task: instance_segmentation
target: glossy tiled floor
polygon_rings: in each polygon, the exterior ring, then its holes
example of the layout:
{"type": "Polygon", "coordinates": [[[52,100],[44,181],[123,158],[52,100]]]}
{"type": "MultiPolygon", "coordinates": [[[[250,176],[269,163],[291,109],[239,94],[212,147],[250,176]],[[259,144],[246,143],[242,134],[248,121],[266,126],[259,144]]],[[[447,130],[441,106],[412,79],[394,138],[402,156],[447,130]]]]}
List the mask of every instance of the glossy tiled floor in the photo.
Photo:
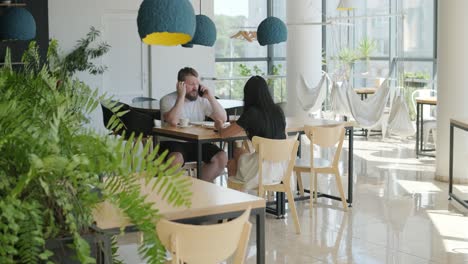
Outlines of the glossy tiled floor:
{"type": "MultiPolygon", "coordinates": [[[[308,201],[296,202],[302,230],[300,235],[295,234],[291,216],[287,215],[285,219],[280,219],[267,215],[266,224],[266,263],[426,263],[468,263],[468,221],[467,212],[454,202],[447,201],[448,184],[434,181],[434,159],[428,158],[416,159],[414,153],[414,142],[398,139],[389,139],[371,138],[367,140],[355,136],[354,165],[354,200],[353,207],[345,213],[338,202],[319,197],[318,203],[310,210],[308,201]]],[[[124,243],[119,251],[126,263],[141,263],[136,254],[136,245],[124,243]]],[[[325,176],[319,177],[319,191],[335,193],[334,178],[325,176]]],[[[246,263],[255,263],[255,232],[253,229],[246,263]]],[[[303,145],[304,155],[308,154],[307,141],[303,145]]],[[[347,185],[347,176],[343,176],[344,184],[347,185]]]]}

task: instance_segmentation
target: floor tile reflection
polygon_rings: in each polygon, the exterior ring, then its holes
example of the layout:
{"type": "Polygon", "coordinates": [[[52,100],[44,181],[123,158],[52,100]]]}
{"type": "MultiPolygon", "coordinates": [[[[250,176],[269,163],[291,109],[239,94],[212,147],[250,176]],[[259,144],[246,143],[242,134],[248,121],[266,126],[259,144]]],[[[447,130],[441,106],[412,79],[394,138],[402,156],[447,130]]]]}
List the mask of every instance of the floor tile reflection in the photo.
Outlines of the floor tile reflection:
{"type": "MultiPolygon", "coordinates": [[[[395,139],[382,140],[376,136],[369,139],[355,138],[354,173],[354,202],[348,213],[342,210],[340,203],[322,198],[310,209],[308,200],[296,202],[302,233],[296,236],[292,219],[289,215],[284,219],[277,219],[271,215],[266,217],[266,263],[441,263],[468,263],[468,219],[466,210],[462,210],[447,199],[448,185],[434,180],[435,160],[431,158],[416,159],[414,153],[414,141],[395,139]]],[[[319,176],[319,191],[337,194],[333,177],[319,176]]],[[[120,252],[125,258],[126,263],[141,263],[135,258],[136,250],[127,244],[120,248],[120,252]]],[[[256,263],[255,230],[253,230],[247,255],[247,263],[256,263]]],[[[344,186],[348,184],[346,174],[347,165],[345,160],[342,165],[344,186]]],[[[308,155],[308,142],[304,141],[302,145],[302,155],[308,155]]],[[[468,187],[460,185],[461,190],[468,187]]],[[[347,157],[346,151],[342,157],[347,157]]]]}

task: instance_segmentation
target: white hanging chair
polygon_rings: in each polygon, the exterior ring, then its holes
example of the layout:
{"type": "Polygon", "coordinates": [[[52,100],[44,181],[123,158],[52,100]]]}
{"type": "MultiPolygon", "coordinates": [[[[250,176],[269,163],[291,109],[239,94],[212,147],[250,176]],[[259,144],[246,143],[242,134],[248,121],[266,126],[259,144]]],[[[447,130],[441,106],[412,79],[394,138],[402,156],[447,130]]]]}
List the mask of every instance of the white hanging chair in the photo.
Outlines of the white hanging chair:
{"type": "Polygon", "coordinates": [[[367,99],[361,100],[361,98],[350,86],[346,89],[350,110],[353,117],[361,127],[367,128],[371,128],[377,125],[383,116],[387,101],[389,97],[391,91],[391,87],[387,78],[381,85],[377,90],[375,94],[367,99]]]}
{"type": "Polygon", "coordinates": [[[300,75],[300,79],[297,86],[297,94],[298,100],[301,106],[304,111],[314,112],[318,111],[322,109],[322,105],[326,98],[327,86],[326,87],[327,80],[331,81],[326,73],[322,71],[322,76],[318,84],[314,87],[310,87],[310,86],[303,74],[300,75]]]}
{"type": "Polygon", "coordinates": [[[331,108],[331,109],[335,114],[348,116],[351,115],[351,112],[348,100],[346,94],[347,85],[346,85],[342,82],[333,81],[332,90],[330,94],[331,108]]]}
{"type": "Polygon", "coordinates": [[[405,137],[414,135],[415,129],[412,122],[409,114],[409,110],[404,97],[400,90],[399,93],[394,99],[392,105],[391,111],[389,116],[388,123],[387,132],[392,134],[405,137]]]}

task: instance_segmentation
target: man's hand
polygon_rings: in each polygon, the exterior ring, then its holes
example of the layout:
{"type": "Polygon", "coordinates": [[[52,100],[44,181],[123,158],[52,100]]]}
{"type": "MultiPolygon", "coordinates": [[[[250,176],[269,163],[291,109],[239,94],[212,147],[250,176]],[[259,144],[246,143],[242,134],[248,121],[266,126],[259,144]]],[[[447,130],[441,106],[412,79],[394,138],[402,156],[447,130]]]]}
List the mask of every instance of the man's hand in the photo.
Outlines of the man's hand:
{"type": "Polygon", "coordinates": [[[219,132],[223,129],[224,122],[225,121],[221,120],[218,119],[214,121],[214,125],[216,130],[219,132]]]}
{"type": "Polygon", "coordinates": [[[176,87],[178,98],[185,98],[186,93],[186,89],[185,84],[184,82],[177,82],[177,86],[176,87]]]}
{"type": "Polygon", "coordinates": [[[213,95],[212,95],[210,90],[205,86],[200,84],[200,91],[203,92],[203,96],[201,97],[207,98],[207,99],[211,97],[213,97],[213,95]]]}

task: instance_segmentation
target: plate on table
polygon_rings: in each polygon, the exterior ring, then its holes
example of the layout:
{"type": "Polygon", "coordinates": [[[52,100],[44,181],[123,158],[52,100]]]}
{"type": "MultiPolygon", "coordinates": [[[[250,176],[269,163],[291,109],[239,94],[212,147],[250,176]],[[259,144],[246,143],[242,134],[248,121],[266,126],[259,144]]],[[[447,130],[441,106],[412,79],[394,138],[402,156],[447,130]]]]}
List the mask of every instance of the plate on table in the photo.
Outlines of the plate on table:
{"type": "MultiPolygon", "coordinates": [[[[208,129],[216,129],[214,123],[215,122],[203,122],[205,123],[201,126],[208,129]]],[[[230,125],[230,123],[229,122],[225,122],[223,125],[224,128],[230,125]]]]}
{"type": "Polygon", "coordinates": [[[197,126],[201,126],[205,123],[207,122],[203,121],[191,121],[190,124],[193,125],[197,126]]]}
{"type": "Polygon", "coordinates": [[[180,128],[188,128],[192,127],[192,124],[186,125],[188,126],[183,126],[179,124],[177,124],[177,127],[180,128]]]}

